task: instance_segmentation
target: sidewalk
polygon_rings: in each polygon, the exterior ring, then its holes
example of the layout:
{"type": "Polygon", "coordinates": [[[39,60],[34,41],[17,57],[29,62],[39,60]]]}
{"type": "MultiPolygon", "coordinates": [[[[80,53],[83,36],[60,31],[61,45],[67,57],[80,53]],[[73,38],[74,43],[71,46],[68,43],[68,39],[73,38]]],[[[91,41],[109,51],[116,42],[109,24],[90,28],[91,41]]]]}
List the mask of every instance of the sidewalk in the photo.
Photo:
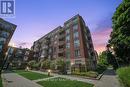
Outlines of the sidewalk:
{"type": "MultiPolygon", "coordinates": [[[[51,75],[55,76],[52,78],[59,77],[60,77],[72,80],[82,81],[83,82],[95,84],[97,80],[86,79],[84,78],[75,77],[68,75],[61,75],[52,73],[51,75]]],[[[36,71],[30,70],[30,71],[42,74],[47,74],[47,72],[36,71]]],[[[48,77],[47,79],[49,79],[48,77]]],[[[50,78],[51,78],[51,77],[50,76],[50,78]]],[[[40,81],[40,80],[39,79],[39,81],[40,81]]]]}
{"type": "Polygon", "coordinates": [[[41,86],[36,83],[21,76],[15,73],[3,73],[2,76],[3,80],[4,78],[3,84],[4,82],[4,87],[43,87],[41,86]]]}
{"type": "MultiPolygon", "coordinates": [[[[104,74],[100,80],[94,80],[82,78],[70,76],[71,75],[60,75],[52,73],[53,74],[50,74],[54,76],[52,77],[41,79],[34,80],[32,81],[27,79],[15,73],[11,73],[7,72],[9,73],[4,73],[3,72],[2,77],[4,80],[4,87],[43,87],[39,85],[36,83],[36,82],[50,79],[58,77],[66,78],[67,79],[80,81],[88,83],[91,83],[95,85],[94,87],[121,87],[121,86],[116,75],[114,70],[113,69],[109,69],[105,71],[104,74]]],[[[47,74],[47,72],[35,71],[30,70],[33,72],[35,72],[43,74],[47,74]]]]}
{"type": "MultiPolygon", "coordinates": [[[[94,80],[82,78],[70,76],[68,75],[60,75],[52,73],[53,76],[56,77],[62,77],[67,79],[80,81],[88,83],[91,83],[95,85],[94,87],[122,87],[118,80],[117,76],[114,70],[110,68],[104,72],[104,74],[100,80],[94,80]]],[[[37,71],[33,71],[31,72],[35,72],[43,74],[48,74],[45,72],[37,71]]]]}
{"type": "Polygon", "coordinates": [[[122,87],[118,80],[117,76],[114,70],[110,68],[104,72],[104,74],[100,80],[95,83],[95,87],[122,87]]]}

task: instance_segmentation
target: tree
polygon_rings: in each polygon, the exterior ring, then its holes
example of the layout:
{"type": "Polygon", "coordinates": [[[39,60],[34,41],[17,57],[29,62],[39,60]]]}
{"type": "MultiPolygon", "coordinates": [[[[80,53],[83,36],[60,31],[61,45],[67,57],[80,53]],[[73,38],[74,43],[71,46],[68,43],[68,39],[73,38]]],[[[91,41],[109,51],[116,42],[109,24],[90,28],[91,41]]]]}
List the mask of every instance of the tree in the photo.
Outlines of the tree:
{"type": "Polygon", "coordinates": [[[64,58],[58,58],[56,61],[57,68],[60,72],[64,74],[66,71],[66,64],[64,60],[62,59],[64,58]]]}
{"type": "Polygon", "coordinates": [[[112,30],[110,37],[112,38],[109,41],[110,45],[113,46],[113,49],[115,53],[115,55],[119,60],[117,61],[121,61],[119,62],[126,65],[130,64],[130,0],[123,0],[123,1],[118,7],[112,18],[112,22],[113,26],[112,24],[113,32],[112,30]]]}
{"type": "Polygon", "coordinates": [[[50,65],[51,63],[49,59],[45,59],[47,60],[43,60],[41,63],[41,68],[46,69],[50,69],[50,65]]]}
{"type": "Polygon", "coordinates": [[[107,60],[108,64],[113,66],[114,69],[117,69],[118,67],[118,63],[116,58],[115,57],[112,53],[112,51],[111,53],[108,49],[107,54],[107,60]]]}
{"type": "Polygon", "coordinates": [[[36,62],[35,60],[32,60],[28,62],[28,66],[32,68],[33,68],[33,65],[37,63],[36,62]]]}
{"type": "Polygon", "coordinates": [[[40,65],[40,63],[38,63],[34,60],[32,60],[28,62],[28,66],[32,68],[38,69],[40,65]]]}
{"type": "Polygon", "coordinates": [[[56,61],[54,60],[52,60],[50,65],[50,69],[55,70],[56,68],[56,61]]]}
{"type": "Polygon", "coordinates": [[[108,65],[107,58],[107,51],[103,51],[103,52],[99,54],[99,58],[96,71],[100,74],[100,73],[104,73],[102,72],[106,70],[108,65]]]}
{"type": "Polygon", "coordinates": [[[107,53],[108,52],[104,51],[103,52],[99,54],[99,63],[104,65],[108,65],[107,58],[107,53]]]}

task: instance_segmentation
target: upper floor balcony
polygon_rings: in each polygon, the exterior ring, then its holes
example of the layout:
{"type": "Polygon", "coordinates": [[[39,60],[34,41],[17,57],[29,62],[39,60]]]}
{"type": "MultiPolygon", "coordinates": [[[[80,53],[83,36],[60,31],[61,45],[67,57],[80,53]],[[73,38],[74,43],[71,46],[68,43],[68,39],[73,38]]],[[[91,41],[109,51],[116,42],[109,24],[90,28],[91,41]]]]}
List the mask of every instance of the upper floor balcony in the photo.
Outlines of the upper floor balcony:
{"type": "Polygon", "coordinates": [[[59,41],[59,45],[64,45],[65,43],[65,41],[59,41]]]}
{"type": "Polygon", "coordinates": [[[60,36],[59,34],[59,39],[64,38],[65,38],[65,34],[61,34],[60,36]]]}

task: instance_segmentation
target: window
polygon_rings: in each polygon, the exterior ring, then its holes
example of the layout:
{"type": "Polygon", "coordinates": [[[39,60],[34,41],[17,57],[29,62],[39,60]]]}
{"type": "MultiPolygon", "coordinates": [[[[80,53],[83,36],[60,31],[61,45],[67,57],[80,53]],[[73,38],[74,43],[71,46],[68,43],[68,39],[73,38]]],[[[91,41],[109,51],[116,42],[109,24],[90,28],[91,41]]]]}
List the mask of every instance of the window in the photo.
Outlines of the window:
{"type": "Polygon", "coordinates": [[[91,56],[94,56],[94,54],[95,53],[91,52],[91,56]]]}
{"type": "Polygon", "coordinates": [[[55,38],[51,37],[51,41],[55,40],[53,39],[55,38]]]}
{"type": "Polygon", "coordinates": [[[91,37],[88,37],[88,40],[91,40],[91,37]]]}
{"type": "Polygon", "coordinates": [[[67,59],[70,58],[70,50],[67,50],[66,53],[66,57],[67,59]]]}
{"type": "Polygon", "coordinates": [[[13,48],[10,48],[9,53],[12,54],[14,50],[13,48]]]}
{"type": "Polygon", "coordinates": [[[78,32],[74,32],[74,39],[79,37],[79,36],[78,32]]]}
{"type": "Polygon", "coordinates": [[[70,48],[70,43],[66,43],[66,48],[70,48]]]}
{"type": "Polygon", "coordinates": [[[54,44],[57,44],[57,41],[54,41],[54,44]]]}
{"type": "Polygon", "coordinates": [[[80,43],[78,39],[76,40],[74,40],[74,47],[76,48],[80,46],[80,43]]]}
{"type": "Polygon", "coordinates": [[[78,25],[77,24],[73,26],[73,31],[77,31],[78,29],[78,25]]]}
{"type": "Polygon", "coordinates": [[[70,35],[67,35],[66,37],[66,41],[70,41],[70,35]]]}
{"type": "Polygon", "coordinates": [[[0,44],[5,44],[6,40],[5,38],[0,38],[0,44]]]}
{"type": "Polygon", "coordinates": [[[75,50],[75,57],[79,57],[80,55],[80,50],[78,49],[79,50],[75,50]]]}
{"type": "Polygon", "coordinates": [[[50,49],[49,47],[49,53],[53,52],[52,51],[51,47],[50,49]]]}
{"type": "Polygon", "coordinates": [[[92,46],[94,45],[90,44],[90,48],[94,47],[92,46]]]}
{"type": "Polygon", "coordinates": [[[80,60],[75,60],[75,64],[81,64],[82,61],[80,60]]]}
{"type": "Polygon", "coordinates": [[[2,45],[0,45],[0,53],[2,50],[2,45]]]}
{"type": "Polygon", "coordinates": [[[54,53],[56,53],[56,47],[53,48],[54,53]]]}
{"type": "Polygon", "coordinates": [[[70,29],[67,29],[66,31],[66,35],[70,33],[70,29]]]}
{"type": "Polygon", "coordinates": [[[66,27],[69,27],[71,24],[71,22],[68,22],[66,25],[66,27]]]}
{"type": "Polygon", "coordinates": [[[73,19],[73,23],[78,23],[78,18],[74,18],[76,19],[73,19]]]}
{"type": "Polygon", "coordinates": [[[59,36],[55,35],[55,39],[57,39],[57,37],[59,36]]]}
{"type": "Polygon", "coordinates": [[[5,38],[8,38],[9,34],[8,32],[2,31],[1,36],[5,38]]]}
{"type": "Polygon", "coordinates": [[[85,39],[88,40],[87,34],[86,36],[85,34],[85,39]]]}

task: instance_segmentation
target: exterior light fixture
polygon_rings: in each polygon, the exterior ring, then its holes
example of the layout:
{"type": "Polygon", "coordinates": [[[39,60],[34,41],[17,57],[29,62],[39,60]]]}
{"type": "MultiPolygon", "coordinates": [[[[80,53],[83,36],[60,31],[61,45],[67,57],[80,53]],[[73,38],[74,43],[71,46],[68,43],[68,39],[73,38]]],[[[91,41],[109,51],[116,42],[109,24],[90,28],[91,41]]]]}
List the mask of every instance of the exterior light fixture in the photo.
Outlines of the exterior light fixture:
{"type": "Polygon", "coordinates": [[[48,76],[50,76],[51,72],[50,68],[48,71],[48,76]]]}

